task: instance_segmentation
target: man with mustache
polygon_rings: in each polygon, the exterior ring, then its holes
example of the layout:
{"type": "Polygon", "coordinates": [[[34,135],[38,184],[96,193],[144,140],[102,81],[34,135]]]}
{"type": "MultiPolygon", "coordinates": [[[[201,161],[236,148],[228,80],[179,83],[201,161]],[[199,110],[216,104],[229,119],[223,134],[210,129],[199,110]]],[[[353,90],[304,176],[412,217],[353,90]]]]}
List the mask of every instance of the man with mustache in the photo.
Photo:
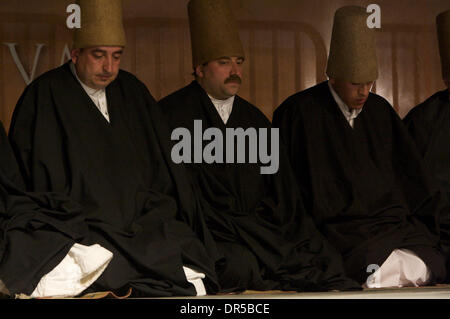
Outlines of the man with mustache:
{"type": "Polygon", "coordinates": [[[404,119],[404,121],[420,152],[425,161],[427,167],[441,189],[443,198],[446,198],[436,221],[441,239],[441,244],[446,255],[447,259],[447,282],[450,282],[450,93],[450,10],[446,10],[436,17],[437,34],[438,36],[442,70],[442,78],[447,89],[438,92],[419,105],[413,108],[404,119]]]}
{"type": "MultiPolygon", "coordinates": [[[[122,24],[122,2],[118,0],[80,0],[82,27],[75,31],[71,61],[42,75],[26,88],[14,111],[9,137],[29,191],[59,193],[80,204],[81,213],[78,217],[88,230],[55,254],[48,265],[55,267],[43,282],[52,285],[45,288],[37,286],[44,296],[49,294],[76,295],[82,292],[110,290],[119,294],[126,294],[131,287],[133,296],[203,295],[217,292],[214,252],[206,251],[206,247],[183,220],[188,220],[196,226],[197,233],[201,233],[201,221],[196,214],[195,197],[189,193],[189,188],[181,178],[175,180],[178,168],[173,166],[168,153],[168,142],[159,138],[164,135],[163,120],[155,101],[144,84],[131,74],[119,69],[122,55],[125,48],[125,31],[122,24]],[[87,246],[97,244],[112,253],[112,259],[94,283],[82,279],[90,275],[83,272],[83,266],[98,263],[98,254],[79,255],[79,245],[87,246]],[[65,254],[70,257],[67,264],[61,258],[65,254]],[[73,275],[82,272],[81,278],[73,275]]],[[[32,294],[41,278],[33,278],[19,286],[26,289],[20,293],[32,294]]],[[[16,293],[17,283],[11,283],[11,278],[1,278],[12,293],[16,293]]],[[[67,213],[53,215],[72,226],[72,220],[67,213]]],[[[24,252],[32,256],[25,246],[24,252]]],[[[44,241],[43,246],[52,244],[44,241]]],[[[61,229],[55,226],[56,233],[61,229]]]]}
{"type": "MultiPolygon", "coordinates": [[[[346,277],[343,271],[341,258],[320,235],[305,211],[285,155],[280,148],[278,172],[271,175],[262,175],[260,171],[261,163],[228,163],[224,162],[202,163],[184,163],[186,170],[186,179],[190,181],[199,200],[207,226],[219,254],[223,257],[216,267],[222,292],[247,290],[274,290],[316,291],[358,289],[358,284],[346,277]]],[[[162,99],[159,103],[168,120],[171,129],[186,128],[195,136],[194,121],[200,121],[205,129],[215,129],[225,135],[223,146],[229,142],[225,132],[229,129],[271,129],[270,122],[257,108],[237,95],[241,85],[243,73],[244,54],[236,23],[226,0],[191,0],[188,5],[195,79],[192,83],[162,99]]],[[[259,144],[268,146],[271,136],[264,139],[260,133],[259,144]]],[[[247,144],[243,151],[248,161],[251,145],[247,144]]],[[[194,156],[203,150],[195,148],[189,153],[194,156]]],[[[228,148],[222,152],[229,156],[228,148]]],[[[234,147],[234,155],[240,148],[234,147]]]]}
{"type": "Polygon", "coordinates": [[[442,282],[446,273],[443,255],[438,249],[438,237],[422,223],[433,218],[435,193],[416,148],[401,120],[387,101],[380,96],[369,92],[378,75],[375,46],[374,33],[367,25],[368,15],[364,7],[348,6],[336,10],[327,69],[329,80],[290,97],[275,111],[273,125],[279,128],[296,176],[304,195],[306,208],[310,211],[318,228],[325,236],[342,254],[346,271],[350,277],[369,287],[387,287],[418,286],[442,282]]]}

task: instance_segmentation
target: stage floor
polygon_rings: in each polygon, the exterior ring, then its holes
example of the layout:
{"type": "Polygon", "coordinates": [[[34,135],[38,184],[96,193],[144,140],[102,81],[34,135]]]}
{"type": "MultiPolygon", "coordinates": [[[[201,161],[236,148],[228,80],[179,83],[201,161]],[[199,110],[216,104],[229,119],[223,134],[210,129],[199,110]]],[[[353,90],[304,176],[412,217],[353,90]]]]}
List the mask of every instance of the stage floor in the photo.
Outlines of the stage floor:
{"type": "Polygon", "coordinates": [[[450,285],[437,285],[439,286],[421,287],[409,287],[401,288],[379,289],[366,289],[362,291],[354,292],[327,292],[305,293],[274,291],[246,291],[240,294],[229,294],[213,295],[197,297],[183,297],[159,298],[160,299],[244,299],[450,299],[450,285]]]}

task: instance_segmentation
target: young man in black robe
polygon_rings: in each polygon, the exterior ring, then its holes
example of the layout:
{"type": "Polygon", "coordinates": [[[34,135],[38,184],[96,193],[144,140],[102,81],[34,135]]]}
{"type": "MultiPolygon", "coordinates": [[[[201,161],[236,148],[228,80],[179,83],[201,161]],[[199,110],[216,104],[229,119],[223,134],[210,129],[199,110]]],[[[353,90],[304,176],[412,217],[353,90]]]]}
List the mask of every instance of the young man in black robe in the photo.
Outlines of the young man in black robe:
{"type": "Polygon", "coordinates": [[[195,75],[196,80],[180,90],[162,99],[159,103],[169,122],[174,142],[171,158],[177,163],[184,162],[189,178],[201,202],[207,225],[224,260],[217,268],[220,283],[223,291],[256,290],[268,290],[272,289],[304,291],[342,289],[359,289],[359,284],[345,277],[340,256],[323,239],[305,213],[304,208],[286,157],[278,145],[277,132],[271,132],[270,122],[257,108],[237,95],[241,83],[244,54],[234,19],[226,1],[210,0],[191,0],[188,6],[195,75]],[[244,147],[234,146],[235,138],[227,135],[238,127],[259,140],[246,139],[244,147]],[[258,142],[260,155],[263,147],[268,147],[271,158],[271,165],[266,161],[250,161],[256,150],[250,151],[258,142]],[[198,129],[206,131],[200,131],[200,138],[214,131],[211,144],[200,140],[189,141],[190,136],[198,136],[198,129]],[[245,155],[245,160],[239,164],[234,161],[238,157],[245,155]],[[214,150],[206,151],[215,143],[214,150]]]}
{"type": "Polygon", "coordinates": [[[450,87],[450,9],[438,15],[436,20],[442,66],[442,76],[447,89],[436,93],[425,101],[411,110],[405,118],[404,121],[420,152],[425,161],[427,167],[441,188],[443,198],[444,196],[443,205],[437,219],[438,231],[440,235],[442,247],[447,259],[447,283],[449,280],[450,268],[450,97],[449,93],[450,87]]]}
{"type": "Polygon", "coordinates": [[[157,105],[144,84],[131,74],[118,69],[125,43],[120,0],[81,0],[80,4],[82,11],[82,27],[76,31],[71,61],[42,75],[27,87],[14,110],[9,137],[29,191],[60,193],[79,203],[83,210],[83,218],[90,230],[83,242],[98,244],[113,253],[113,258],[101,276],[89,289],[125,292],[131,287],[135,296],[161,296],[215,293],[218,289],[215,273],[215,251],[206,251],[203,244],[187,224],[178,220],[187,220],[201,234],[201,219],[197,214],[195,198],[189,192],[182,179],[176,178],[178,168],[173,166],[167,154],[169,143],[158,138],[164,129],[157,105]]]}
{"type": "Polygon", "coordinates": [[[373,31],[367,27],[367,14],[365,8],[349,6],[337,10],[334,21],[327,71],[330,80],[289,97],[275,112],[273,124],[279,128],[296,176],[304,195],[306,209],[312,213],[315,222],[321,232],[343,255],[345,268],[349,276],[369,287],[391,287],[439,282],[446,276],[443,257],[437,248],[437,237],[428,231],[421,219],[431,218],[434,213],[431,209],[432,189],[419,155],[401,120],[387,101],[378,95],[369,92],[378,75],[373,31]],[[368,279],[369,274],[376,270],[368,279]]]}

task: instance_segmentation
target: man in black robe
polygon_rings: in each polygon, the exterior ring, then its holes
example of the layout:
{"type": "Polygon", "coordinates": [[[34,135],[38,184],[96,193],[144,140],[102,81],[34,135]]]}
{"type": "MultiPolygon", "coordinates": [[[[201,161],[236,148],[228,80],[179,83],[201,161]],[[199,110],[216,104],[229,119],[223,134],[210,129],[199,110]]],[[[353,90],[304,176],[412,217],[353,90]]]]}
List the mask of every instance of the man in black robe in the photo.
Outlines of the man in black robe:
{"type": "Polygon", "coordinates": [[[0,293],[7,294],[12,296],[22,293],[31,296],[42,277],[51,272],[67,254],[71,247],[87,233],[87,227],[80,218],[81,207],[77,204],[61,194],[45,193],[26,193],[18,166],[10,146],[2,124],[0,122],[0,232],[1,236],[0,245],[0,293]]]}
{"type": "Polygon", "coordinates": [[[275,112],[273,124],[279,128],[296,176],[304,195],[306,209],[312,213],[315,222],[321,232],[343,255],[345,268],[349,276],[369,287],[384,287],[431,284],[442,281],[445,275],[443,257],[437,248],[437,238],[420,220],[433,220],[433,188],[425,171],[420,156],[400,119],[388,102],[380,96],[369,92],[374,81],[378,75],[373,31],[366,26],[367,14],[364,8],[350,6],[339,9],[335,15],[327,72],[330,80],[289,97],[275,112]],[[377,272],[367,278],[372,271],[377,272]]]}
{"type": "Polygon", "coordinates": [[[79,1],[82,11],[82,28],[76,31],[71,61],[42,75],[27,87],[14,110],[9,137],[29,191],[61,193],[82,206],[82,216],[90,231],[81,243],[98,244],[113,253],[113,258],[100,277],[89,290],[109,290],[126,293],[131,286],[135,296],[194,295],[217,292],[214,264],[216,256],[213,250],[206,251],[204,245],[184,221],[188,221],[201,234],[201,218],[197,215],[196,202],[181,178],[177,178],[178,168],[173,166],[166,154],[168,143],[160,138],[164,129],[158,107],[144,84],[131,74],[119,69],[125,38],[121,16],[121,1],[99,0],[79,1]]]}
{"type": "Polygon", "coordinates": [[[450,268],[450,98],[449,94],[450,84],[450,9],[439,14],[436,20],[439,42],[440,53],[442,65],[442,76],[447,89],[436,93],[425,101],[411,110],[405,118],[404,121],[420,152],[425,161],[427,167],[441,188],[442,195],[444,199],[443,204],[437,219],[438,231],[440,235],[441,239],[442,248],[447,258],[447,275],[449,278],[450,268]]]}
{"type": "Polygon", "coordinates": [[[179,143],[173,142],[172,159],[176,162],[183,162],[203,209],[208,227],[220,252],[226,259],[216,268],[223,291],[256,290],[278,289],[304,291],[342,289],[358,289],[360,285],[344,276],[341,257],[323,239],[314,226],[312,221],[306,214],[286,157],[278,145],[277,132],[272,132],[270,122],[255,106],[236,95],[240,87],[244,55],[235,22],[226,1],[208,0],[191,0],[188,5],[193,55],[193,63],[196,80],[187,86],[164,98],[159,103],[169,122],[173,137],[184,137],[179,143]],[[234,144],[235,138],[227,134],[236,128],[243,130],[259,140],[247,140],[242,148],[234,144]],[[198,129],[214,133],[215,139],[211,144],[196,140],[190,141],[188,136],[198,136],[198,129]],[[261,146],[268,147],[272,156],[271,166],[261,159],[261,146]],[[251,148],[259,143],[260,161],[251,162],[252,154],[251,148]],[[247,159],[237,164],[233,160],[243,155],[247,159]],[[215,151],[207,152],[208,147],[216,143],[215,151]],[[186,148],[178,147],[186,142],[186,148]],[[227,145],[226,150],[221,147],[227,145]]]}

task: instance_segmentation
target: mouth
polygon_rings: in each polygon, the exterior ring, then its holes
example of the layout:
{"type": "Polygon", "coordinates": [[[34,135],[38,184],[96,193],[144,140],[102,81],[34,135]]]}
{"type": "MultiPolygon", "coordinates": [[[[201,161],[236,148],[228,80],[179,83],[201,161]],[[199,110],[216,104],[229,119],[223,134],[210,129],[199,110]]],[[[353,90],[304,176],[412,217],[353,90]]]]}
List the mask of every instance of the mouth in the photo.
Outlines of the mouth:
{"type": "Polygon", "coordinates": [[[106,81],[110,79],[111,77],[111,75],[97,75],[98,78],[102,81],[106,81]]]}
{"type": "Polygon", "coordinates": [[[356,103],[360,105],[365,103],[367,99],[365,98],[361,99],[359,99],[355,102],[358,102],[356,103]]]}

